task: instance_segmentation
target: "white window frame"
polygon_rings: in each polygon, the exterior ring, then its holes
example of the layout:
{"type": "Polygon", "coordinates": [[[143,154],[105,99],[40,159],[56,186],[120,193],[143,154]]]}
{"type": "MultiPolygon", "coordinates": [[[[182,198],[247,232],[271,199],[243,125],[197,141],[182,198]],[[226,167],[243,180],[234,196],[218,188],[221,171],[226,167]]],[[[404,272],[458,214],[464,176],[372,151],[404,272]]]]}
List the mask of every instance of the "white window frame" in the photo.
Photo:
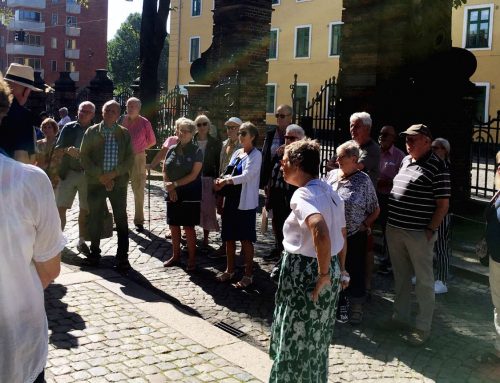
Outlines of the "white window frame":
{"type": "Polygon", "coordinates": [[[332,42],[332,30],[334,25],[341,25],[345,24],[341,21],[337,21],[333,22],[330,22],[329,25],[328,31],[329,35],[328,40],[328,44],[327,51],[328,57],[337,58],[339,58],[340,55],[339,54],[333,55],[330,54],[331,50],[332,42]]]}
{"type": "Polygon", "coordinates": [[[268,57],[268,60],[273,61],[274,61],[278,60],[279,56],[279,41],[280,29],[278,28],[272,28],[271,27],[270,32],[275,31],[277,32],[276,37],[276,56],[277,57],[273,58],[268,57]]]}
{"type": "Polygon", "coordinates": [[[311,57],[312,34],[312,24],[307,24],[305,25],[299,25],[295,27],[294,40],[294,59],[310,59],[311,57]],[[307,28],[305,27],[309,28],[309,35],[308,52],[308,56],[304,57],[297,57],[297,41],[298,29],[307,28]]]}
{"type": "Polygon", "coordinates": [[[494,12],[495,4],[489,3],[488,4],[472,5],[468,6],[464,6],[464,18],[463,25],[462,44],[462,48],[466,49],[470,51],[491,50],[492,48],[493,27],[494,21],[494,12]],[[488,47],[478,48],[466,48],[468,24],[468,18],[469,10],[483,8],[487,8],[490,7],[490,26],[488,40],[488,47]]]}
{"type": "Polygon", "coordinates": [[[278,83],[267,83],[266,86],[266,114],[274,115],[274,114],[276,110],[277,92],[278,83]],[[273,86],[274,88],[274,100],[273,111],[271,112],[267,112],[267,87],[269,86],[273,86]]]}
{"type": "Polygon", "coordinates": [[[281,0],[277,0],[277,3],[273,4],[272,5],[272,6],[276,6],[281,5],[281,0]]]}
{"type": "Polygon", "coordinates": [[[489,115],[489,108],[490,88],[490,83],[488,82],[475,82],[473,83],[477,86],[482,86],[486,87],[485,104],[485,110],[484,112],[483,121],[488,121],[489,115]]]}
{"type": "Polygon", "coordinates": [[[297,3],[309,2],[313,0],[296,0],[297,3]]]}
{"type": "Polygon", "coordinates": [[[51,37],[51,48],[53,49],[57,49],[57,37],[51,37]]]}
{"type": "Polygon", "coordinates": [[[197,17],[201,17],[202,15],[203,4],[203,0],[199,0],[200,2],[200,11],[199,15],[193,15],[193,9],[194,11],[193,5],[193,1],[195,0],[190,0],[191,6],[191,17],[195,18],[197,17]]]}
{"type": "Polygon", "coordinates": [[[192,40],[197,39],[198,39],[199,43],[198,44],[198,50],[199,48],[198,56],[197,58],[201,57],[201,40],[200,36],[190,36],[189,41],[189,52],[188,59],[189,63],[195,62],[193,61],[195,60],[191,61],[192,54],[191,56],[191,54],[192,40]]]}

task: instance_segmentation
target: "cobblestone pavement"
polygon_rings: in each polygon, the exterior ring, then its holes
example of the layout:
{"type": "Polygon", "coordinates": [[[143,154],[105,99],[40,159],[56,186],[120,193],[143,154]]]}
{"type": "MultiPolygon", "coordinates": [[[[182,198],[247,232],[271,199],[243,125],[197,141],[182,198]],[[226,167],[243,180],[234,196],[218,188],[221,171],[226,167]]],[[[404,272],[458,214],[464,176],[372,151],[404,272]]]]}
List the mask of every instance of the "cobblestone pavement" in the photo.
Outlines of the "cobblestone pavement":
{"type": "MultiPolygon", "coordinates": [[[[436,297],[436,308],[431,339],[425,347],[413,348],[406,345],[398,332],[377,329],[376,323],[389,318],[392,308],[393,278],[375,275],[372,288],[372,301],[366,305],[363,325],[355,327],[347,324],[337,324],[330,352],[330,381],[335,382],[381,381],[394,382],[420,381],[457,382],[500,382],[500,366],[479,363],[476,358],[484,352],[492,349],[494,337],[492,306],[488,287],[456,276],[449,281],[449,293],[436,297]]],[[[254,287],[246,291],[235,290],[230,284],[220,284],[214,281],[214,276],[225,268],[225,259],[212,260],[201,253],[197,254],[197,271],[187,274],[185,267],[164,269],[161,263],[171,256],[171,245],[164,237],[168,230],[165,223],[164,203],[161,190],[161,182],[153,181],[151,187],[151,230],[137,235],[130,222],[130,261],[134,269],[126,275],[126,279],[154,292],[164,300],[180,305],[212,324],[222,321],[244,332],[243,340],[264,350],[268,346],[273,307],[275,287],[267,276],[273,265],[261,257],[271,251],[273,240],[270,234],[258,234],[255,262],[254,287]]],[[[77,234],[77,207],[69,212],[66,233],[70,242],[63,255],[64,264],[76,272],[81,269],[81,256],[75,253],[77,234]]],[[[79,308],[75,312],[87,319],[79,310],[92,315],[95,309],[103,312],[96,315],[94,329],[107,324],[101,317],[109,310],[107,304],[99,303],[91,309],[86,306],[95,301],[91,294],[82,301],[80,294],[71,287],[63,298],[65,304],[73,305],[75,299],[79,308]]],[[[164,334],[166,342],[154,347],[167,347],[167,343],[176,339],[176,335],[151,325],[130,307],[124,317],[138,316],[141,323],[127,322],[125,330],[140,333],[141,328],[151,328],[152,332],[164,334]]],[[[100,242],[104,257],[100,269],[82,269],[100,275],[111,269],[116,247],[116,236],[100,242]]],[[[56,367],[54,363],[58,352],[65,354],[67,350],[52,341],[49,373],[56,367]]],[[[147,357],[144,365],[136,366],[129,371],[142,371],[141,379],[153,372],[147,357]]],[[[147,345],[137,344],[143,350],[152,349],[148,333],[135,336],[147,345]]],[[[111,339],[100,343],[99,354],[110,353],[105,349],[117,347],[111,339]]],[[[218,235],[214,233],[211,237],[214,248],[219,245],[218,235]]],[[[107,293],[97,290],[95,300],[102,300],[107,293]]],[[[144,360],[138,352],[133,360],[144,360]]],[[[131,192],[129,192],[129,206],[133,206],[131,192]]],[[[106,374],[125,372],[109,370],[106,374]]],[[[108,368],[97,364],[91,368],[108,368]]],[[[108,364],[105,356],[101,356],[103,363],[108,364]]],[[[89,372],[86,366],[79,371],[89,372]]],[[[109,300],[111,308],[117,307],[109,300]]],[[[128,221],[132,222],[131,210],[128,221]]]]}

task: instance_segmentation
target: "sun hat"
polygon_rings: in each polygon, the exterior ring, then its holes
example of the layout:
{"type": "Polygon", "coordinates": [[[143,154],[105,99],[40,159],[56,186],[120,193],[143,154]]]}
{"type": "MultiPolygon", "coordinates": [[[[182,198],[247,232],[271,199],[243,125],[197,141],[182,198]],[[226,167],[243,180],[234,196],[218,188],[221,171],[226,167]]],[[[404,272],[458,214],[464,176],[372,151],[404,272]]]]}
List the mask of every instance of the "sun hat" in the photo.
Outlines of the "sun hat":
{"type": "Polygon", "coordinates": [[[15,63],[11,63],[4,77],[5,80],[11,82],[19,84],[28,88],[34,91],[40,92],[44,91],[34,86],[34,69],[29,66],[15,63]]]}

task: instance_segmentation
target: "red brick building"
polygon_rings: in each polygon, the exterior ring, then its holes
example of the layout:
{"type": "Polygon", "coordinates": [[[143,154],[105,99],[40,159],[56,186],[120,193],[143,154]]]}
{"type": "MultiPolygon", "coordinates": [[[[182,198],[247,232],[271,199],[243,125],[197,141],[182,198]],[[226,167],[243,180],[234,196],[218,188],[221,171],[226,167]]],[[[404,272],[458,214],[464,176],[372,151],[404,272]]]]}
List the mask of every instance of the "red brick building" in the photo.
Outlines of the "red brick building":
{"type": "Polygon", "coordinates": [[[101,69],[106,68],[107,60],[107,34],[108,0],[88,0],[88,8],[79,5],[76,0],[3,0],[2,4],[10,9],[11,18],[3,18],[0,28],[0,69],[4,73],[10,63],[15,62],[32,66],[36,71],[40,71],[42,76],[47,84],[52,85],[59,77],[59,72],[68,71],[78,87],[88,86],[89,82],[95,75],[95,69],[101,69]]]}

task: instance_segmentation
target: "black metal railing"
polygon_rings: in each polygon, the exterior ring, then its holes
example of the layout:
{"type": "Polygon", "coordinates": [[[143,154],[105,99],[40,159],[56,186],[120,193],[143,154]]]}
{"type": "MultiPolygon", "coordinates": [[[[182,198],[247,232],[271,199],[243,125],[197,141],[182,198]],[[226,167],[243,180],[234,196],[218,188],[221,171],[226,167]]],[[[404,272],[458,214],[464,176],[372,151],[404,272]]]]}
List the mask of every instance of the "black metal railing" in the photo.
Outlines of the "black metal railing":
{"type": "Polygon", "coordinates": [[[156,131],[157,141],[159,144],[167,137],[172,136],[175,131],[175,121],[181,117],[192,117],[191,114],[188,96],[185,91],[181,90],[179,86],[176,85],[173,89],[167,92],[161,92],[158,103],[158,115],[156,131]]]}

